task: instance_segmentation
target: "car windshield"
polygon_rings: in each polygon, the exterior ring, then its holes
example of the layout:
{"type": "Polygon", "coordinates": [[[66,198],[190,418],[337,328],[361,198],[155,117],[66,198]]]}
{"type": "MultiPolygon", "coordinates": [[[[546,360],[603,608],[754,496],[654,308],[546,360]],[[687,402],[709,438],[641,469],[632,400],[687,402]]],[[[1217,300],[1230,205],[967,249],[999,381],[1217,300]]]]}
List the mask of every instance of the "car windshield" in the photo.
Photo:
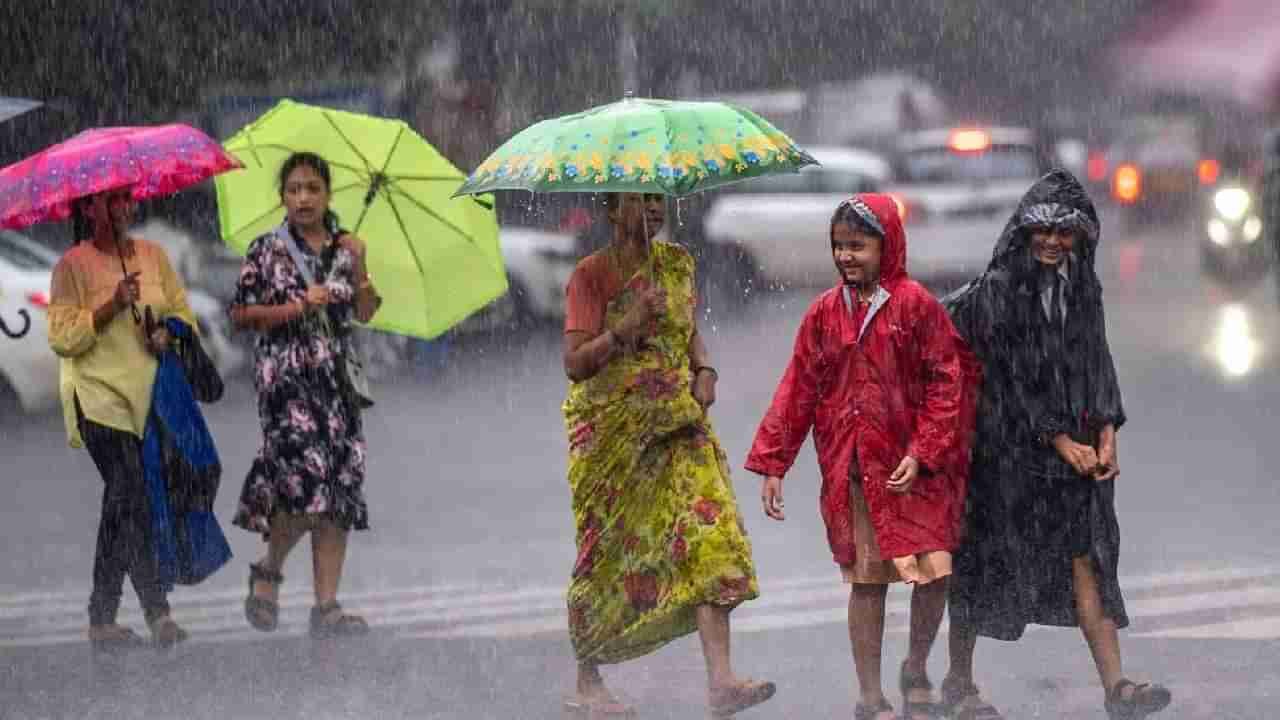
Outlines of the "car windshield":
{"type": "Polygon", "coordinates": [[[982,152],[958,152],[945,147],[923,149],[904,153],[901,170],[905,182],[934,183],[956,183],[1034,178],[1038,169],[1035,152],[1031,147],[1020,145],[994,146],[982,152]]]}
{"type": "Polygon", "coordinates": [[[39,271],[52,269],[56,263],[56,258],[51,252],[43,252],[39,247],[32,247],[26,242],[10,233],[0,233],[0,258],[21,270],[39,271]]]}

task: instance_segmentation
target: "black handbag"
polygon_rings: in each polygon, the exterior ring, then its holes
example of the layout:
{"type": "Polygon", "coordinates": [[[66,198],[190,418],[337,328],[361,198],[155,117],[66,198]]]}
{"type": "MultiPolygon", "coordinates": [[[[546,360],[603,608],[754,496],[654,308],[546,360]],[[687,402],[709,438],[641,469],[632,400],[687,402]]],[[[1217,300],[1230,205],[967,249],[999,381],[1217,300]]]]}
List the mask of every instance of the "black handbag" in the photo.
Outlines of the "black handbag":
{"type": "MultiPolygon", "coordinates": [[[[197,401],[207,404],[218,402],[223,396],[225,388],[223,380],[212,360],[204,349],[198,335],[191,326],[181,320],[171,319],[164,323],[172,338],[171,348],[181,361],[186,378],[197,401]]],[[[144,311],[144,330],[148,339],[158,325],[150,305],[144,311]]]]}

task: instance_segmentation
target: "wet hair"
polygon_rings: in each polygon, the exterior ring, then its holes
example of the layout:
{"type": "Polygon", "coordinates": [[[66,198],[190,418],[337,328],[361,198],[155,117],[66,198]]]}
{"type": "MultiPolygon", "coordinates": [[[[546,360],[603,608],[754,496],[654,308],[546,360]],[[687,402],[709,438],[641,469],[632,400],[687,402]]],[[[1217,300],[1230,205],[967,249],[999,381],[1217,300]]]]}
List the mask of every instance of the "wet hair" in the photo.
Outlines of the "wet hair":
{"type": "MultiPolygon", "coordinates": [[[[324,183],[326,191],[330,191],[332,186],[331,173],[329,165],[325,159],[316,153],[303,151],[294,153],[287,158],[281,167],[278,178],[278,185],[279,193],[283,197],[288,179],[294,171],[301,167],[308,167],[314,170],[324,183]]],[[[324,218],[324,224],[326,228],[332,235],[336,236],[342,233],[338,216],[333,210],[327,208],[324,218]]]]}
{"type": "Polygon", "coordinates": [[[838,206],[833,214],[830,225],[830,241],[834,247],[834,233],[837,226],[841,224],[856,232],[861,232],[879,238],[883,244],[885,238],[882,229],[877,224],[873,225],[866,215],[872,212],[863,205],[864,210],[860,211],[855,202],[862,203],[851,199],[843,202],[838,206]]]}
{"type": "Polygon", "coordinates": [[[92,239],[95,233],[95,224],[91,209],[93,201],[93,196],[84,196],[70,201],[73,242],[77,243],[92,239]]]}
{"type": "Polygon", "coordinates": [[[295,152],[286,159],[282,165],[279,174],[279,192],[283,196],[288,179],[295,170],[301,167],[309,167],[317,173],[325,184],[326,190],[331,190],[331,172],[328,163],[318,154],[311,152],[295,152]]]}

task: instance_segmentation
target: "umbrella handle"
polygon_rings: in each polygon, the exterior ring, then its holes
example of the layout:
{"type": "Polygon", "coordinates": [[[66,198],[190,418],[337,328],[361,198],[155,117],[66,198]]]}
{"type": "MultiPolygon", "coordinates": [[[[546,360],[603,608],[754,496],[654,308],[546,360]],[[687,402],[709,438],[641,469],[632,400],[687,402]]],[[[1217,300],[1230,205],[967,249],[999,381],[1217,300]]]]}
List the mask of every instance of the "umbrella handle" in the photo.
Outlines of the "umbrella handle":
{"type": "MultiPolygon", "coordinates": [[[[123,254],[123,248],[120,246],[117,237],[117,242],[118,256],[124,277],[127,277],[129,273],[123,254]]],[[[142,318],[137,308],[135,303],[131,303],[130,308],[135,324],[139,326],[142,322],[142,318]]]]}

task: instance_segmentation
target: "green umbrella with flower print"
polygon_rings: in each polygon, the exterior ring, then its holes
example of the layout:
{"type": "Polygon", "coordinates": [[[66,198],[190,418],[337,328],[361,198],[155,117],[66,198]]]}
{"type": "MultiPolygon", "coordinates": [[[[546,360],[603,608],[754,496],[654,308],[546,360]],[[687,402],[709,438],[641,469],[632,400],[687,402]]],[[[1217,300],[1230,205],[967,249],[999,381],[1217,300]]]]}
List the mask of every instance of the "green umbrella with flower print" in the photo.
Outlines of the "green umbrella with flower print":
{"type": "Polygon", "coordinates": [[[817,162],[774,126],[751,111],[721,102],[679,101],[631,97],[571,115],[544,120],[518,133],[489,156],[467,179],[456,194],[474,194],[502,190],[525,190],[535,192],[638,192],[682,196],[764,175],[795,171],[817,162]]]}

